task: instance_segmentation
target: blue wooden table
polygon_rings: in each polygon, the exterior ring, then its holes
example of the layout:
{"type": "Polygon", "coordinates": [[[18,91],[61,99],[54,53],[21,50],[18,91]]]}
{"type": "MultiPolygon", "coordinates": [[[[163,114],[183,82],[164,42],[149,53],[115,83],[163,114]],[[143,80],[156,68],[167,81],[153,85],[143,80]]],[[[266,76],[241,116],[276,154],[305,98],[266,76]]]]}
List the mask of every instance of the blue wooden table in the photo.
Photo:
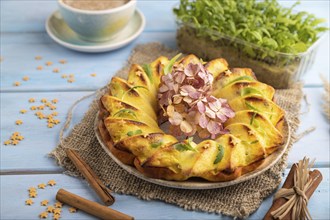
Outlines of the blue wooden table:
{"type": "MultiPolygon", "coordinates": [[[[138,1],[138,7],[145,15],[147,22],[146,28],[140,37],[132,43],[124,48],[109,53],[95,54],[87,54],[71,51],[56,44],[45,33],[44,24],[47,17],[57,9],[56,1],[38,0],[1,0],[1,144],[1,214],[0,219],[37,219],[39,215],[45,208],[37,204],[44,199],[48,199],[52,205],[55,201],[55,194],[59,188],[64,188],[91,200],[100,201],[85,181],[62,174],[64,170],[46,155],[57,145],[59,131],[65,119],[69,106],[78,99],[83,96],[91,93],[104,85],[125,62],[134,46],[138,44],[154,41],[159,41],[172,48],[176,47],[175,37],[176,27],[171,9],[178,1],[138,1]],[[46,120],[39,120],[29,108],[33,105],[39,106],[42,98],[49,100],[59,99],[56,105],[60,124],[48,129],[46,120]],[[53,187],[48,187],[44,190],[38,190],[38,195],[33,206],[26,206],[25,201],[28,197],[28,188],[46,182],[51,179],[56,179],[57,185],[53,187]],[[6,145],[2,144],[16,131],[21,133],[25,139],[15,146],[6,145]],[[62,74],[74,74],[76,82],[68,83],[66,79],[61,78],[62,74]],[[52,61],[53,65],[48,67],[43,64],[48,61],[52,61]],[[35,98],[37,103],[28,103],[29,98],[35,98]],[[20,109],[28,109],[27,114],[20,114],[20,109]],[[21,86],[12,86],[15,81],[21,82],[21,86]],[[14,123],[19,119],[23,121],[22,126],[14,123]],[[59,68],[60,73],[53,73],[53,68],[59,68]],[[68,61],[61,65],[58,61],[64,59],[68,61]],[[42,60],[35,60],[35,56],[42,56],[42,60]],[[30,77],[28,81],[21,80],[25,76],[30,77]],[[43,70],[36,69],[39,65],[44,66],[43,70]],[[96,73],[95,78],[89,74],[96,73]]],[[[304,101],[302,105],[301,123],[298,133],[315,126],[315,131],[304,137],[299,142],[295,143],[289,156],[288,167],[285,172],[285,178],[291,165],[306,156],[316,159],[315,167],[321,171],[324,177],[322,182],[308,204],[313,219],[329,219],[329,160],[329,125],[322,111],[322,95],[324,91],[319,75],[323,74],[329,81],[329,35],[322,43],[312,68],[303,78],[305,83],[303,90],[310,104],[310,111],[304,101]]],[[[181,208],[158,201],[144,201],[131,196],[116,194],[116,203],[111,207],[115,209],[133,216],[137,219],[216,219],[228,217],[200,212],[185,211],[181,208]]],[[[297,9],[311,12],[330,21],[329,16],[329,1],[303,1],[297,9]]],[[[250,219],[261,219],[272,204],[272,198],[268,197],[250,219]]],[[[90,103],[90,99],[79,104],[74,113],[73,123],[78,123],[90,103]]],[[[61,219],[94,219],[81,211],[71,215],[65,207],[61,219]]],[[[282,1],[283,5],[291,5],[293,1],[282,1]]]]}

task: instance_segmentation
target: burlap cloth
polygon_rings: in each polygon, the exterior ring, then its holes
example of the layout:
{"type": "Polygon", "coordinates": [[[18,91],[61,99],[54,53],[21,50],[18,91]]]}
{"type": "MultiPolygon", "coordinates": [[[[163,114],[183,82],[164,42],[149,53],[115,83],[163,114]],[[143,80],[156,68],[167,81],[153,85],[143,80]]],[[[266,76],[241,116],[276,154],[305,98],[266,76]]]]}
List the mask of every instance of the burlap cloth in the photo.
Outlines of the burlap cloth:
{"type": "MultiPolygon", "coordinates": [[[[62,145],[57,146],[50,154],[56,159],[59,165],[65,168],[70,175],[79,176],[79,174],[71,162],[66,156],[63,148],[72,148],[77,150],[81,156],[91,167],[105,184],[114,192],[132,195],[148,200],[154,199],[177,205],[188,210],[196,210],[219,213],[235,217],[244,218],[248,216],[259,207],[263,199],[269,195],[277,188],[281,181],[282,173],[286,166],[287,156],[287,151],[282,158],[275,166],[259,176],[248,181],[232,186],[224,188],[208,190],[184,190],[164,187],[147,182],[129,174],[115,163],[105,152],[100,145],[94,133],[94,120],[98,110],[97,97],[90,106],[82,121],[74,127],[70,134],[63,140],[62,145]]],[[[297,86],[296,88],[276,91],[276,101],[282,108],[286,110],[286,116],[289,122],[293,135],[299,123],[300,102],[302,95],[301,86],[297,86]]],[[[140,45],[135,48],[125,67],[116,74],[126,78],[128,68],[130,64],[137,63],[141,64],[150,62],[161,55],[172,57],[176,52],[167,48],[157,43],[151,43],[140,45]]],[[[288,148],[288,152],[292,146],[294,140],[292,138],[288,148]]]]}

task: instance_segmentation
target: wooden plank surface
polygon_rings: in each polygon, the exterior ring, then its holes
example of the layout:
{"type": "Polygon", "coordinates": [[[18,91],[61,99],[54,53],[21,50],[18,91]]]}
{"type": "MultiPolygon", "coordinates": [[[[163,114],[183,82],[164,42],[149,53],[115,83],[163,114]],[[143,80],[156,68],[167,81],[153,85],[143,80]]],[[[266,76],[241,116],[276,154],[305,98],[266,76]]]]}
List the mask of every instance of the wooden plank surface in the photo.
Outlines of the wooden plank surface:
{"type": "Polygon", "coordinates": [[[93,55],[76,52],[64,48],[56,44],[44,33],[35,33],[20,35],[12,33],[2,34],[2,40],[1,55],[4,59],[1,63],[1,91],[44,91],[95,90],[103,86],[106,81],[110,80],[114,73],[122,67],[130,54],[132,49],[138,44],[148,42],[159,41],[170,47],[175,48],[175,32],[156,33],[152,32],[150,33],[144,33],[133,43],[112,53],[102,53],[93,55]],[[75,78],[75,82],[69,84],[66,79],[61,78],[62,74],[74,74],[75,78]],[[22,81],[23,76],[29,76],[30,80],[26,82],[22,81]],[[17,81],[21,82],[21,86],[16,87],[12,84],[17,81]],[[60,59],[65,59],[69,63],[63,64],[59,63],[60,59]],[[42,60],[35,60],[35,56],[42,56],[42,60]],[[44,64],[49,61],[53,63],[50,67],[44,64]],[[59,68],[59,73],[53,73],[54,68],[59,68]],[[96,77],[91,77],[90,73],[97,73],[96,77]],[[37,70],[37,66],[42,66],[43,70],[37,70]]]}
{"type": "MultiPolygon", "coordinates": [[[[14,33],[6,33],[1,35],[2,39],[1,55],[3,59],[1,63],[1,91],[44,91],[55,90],[59,91],[76,90],[96,90],[112,77],[114,73],[124,65],[131,51],[137,44],[158,41],[172,48],[176,48],[175,32],[144,32],[137,40],[123,48],[119,49],[112,53],[103,53],[90,55],[73,51],[56,44],[44,33],[30,33],[22,35],[18,35],[14,33]],[[68,83],[66,79],[60,78],[64,74],[74,74],[75,78],[75,83],[68,83]],[[28,76],[32,79],[26,82],[21,80],[23,76],[28,76]],[[62,59],[68,60],[68,64],[60,64],[58,61],[62,59]],[[21,86],[12,86],[15,81],[21,82],[21,86]],[[42,56],[43,60],[35,60],[34,56],[42,56]],[[50,67],[44,64],[48,61],[54,62],[50,67]],[[54,68],[59,68],[59,73],[53,73],[54,68]],[[90,73],[96,73],[97,77],[91,77],[90,73]],[[37,66],[42,66],[43,70],[37,70],[37,66]]],[[[329,79],[329,67],[328,63],[329,57],[329,35],[327,35],[325,40],[323,40],[317,53],[315,61],[310,70],[302,78],[306,87],[313,87],[321,85],[320,73],[329,79]]]]}
{"type": "MultiPolygon", "coordinates": [[[[63,188],[71,192],[93,201],[100,202],[93,190],[88,187],[86,181],[61,174],[43,175],[1,175],[1,190],[2,194],[1,199],[2,209],[0,219],[37,219],[39,214],[46,208],[40,205],[40,201],[47,199],[51,204],[55,204],[55,196],[58,189],[63,188]],[[27,206],[23,203],[28,197],[28,193],[27,189],[32,186],[36,186],[41,183],[46,183],[51,179],[57,180],[57,184],[53,187],[46,186],[46,189],[37,189],[38,197],[34,199],[35,204],[31,206],[27,206]]],[[[203,212],[191,211],[187,211],[177,206],[158,201],[144,201],[132,196],[115,194],[116,201],[112,208],[133,216],[137,219],[220,219],[231,219],[227,217],[203,212]]],[[[313,219],[326,219],[329,215],[329,211],[328,207],[329,201],[329,168],[319,168],[323,176],[323,180],[308,203],[308,207],[312,215],[313,219]]],[[[261,205],[261,206],[255,213],[251,215],[250,219],[261,219],[272,204],[272,196],[269,196],[261,205]]],[[[68,206],[64,206],[63,209],[62,219],[96,219],[80,211],[73,213],[68,213],[68,206]]],[[[286,169],[284,179],[285,179],[289,170],[286,169]]]]}
{"type": "MultiPolygon", "coordinates": [[[[7,93],[1,94],[1,103],[5,103],[6,107],[2,109],[1,114],[2,121],[1,124],[1,171],[22,171],[26,172],[31,171],[35,172],[46,171],[61,171],[61,168],[56,165],[55,161],[47,156],[50,151],[57,146],[59,139],[58,137],[60,129],[63,125],[69,108],[76,100],[86,95],[91,94],[91,92],[50,92],[46,93],[7,93]],[[47,128],[47,123],[45,119],[41,120],[37,118],[34,111],[30,110],[30,106],[38,106],[43,104],[39,101],[44,98],[49,101],[53,99],[57,99],[60,101],[56,105],[58,114],[57,118],[62,122],[52,128],[47,128]],[[19,132],[23,135],[25,139],[15,146],[4,146],[3,142],[8,139],[15,130],[19,132]],[[18,126],[14,122],[19,119],[23,120],[23,124],[18,126]],[[21,114],[18,112],[22,109],[26,109],[29,111],[25,114],[21,114]],[[35,98],[37,102],[33,103],[27,102],[31,98],[35,98]]],[[[87,110],[91,100],[91,98],[78,105],[73,116],[72,124],[78,123],[86,110],[87,110]]],[[[46,107],[43,113],[48,115],[52,112],[46,107]]]]}
{"type": "MultiPolygon", "coordinates": [[[[1,124],[1,172],[25,172],[33,170],[36,171],[61,171],[60,167],[56,166],[53,160],[47,157],[47,153],[51,151],[58,143],[58,136],[60,128],[63,124],[69,107],[78,99],[86,95],[91,94],[91,92],[52,92],[36,93],[33,92],[29,93],[3,93],[1,96],[1,103],[6,103],[6,107],[1,110],[1,118],[4,118],[1,124]],[[57,109],[61,123],[53,128],[46,128],[46,120],[39,120],[29,108],[34,105],[36,106],[41,105],[40,101],[43,97],[49,100],[56,98],[58,99],[57,109]],[[3,141],[9,138],[13,131],[20,131],[25,138],[18,146],[4,146],[3,141]],[[19,126],[15,125],[16,119],[22,119],[24,123],[19,126]],[[20,114],[19,111],[24,108],[29,110],[27,114],[20,114]],[[29,103],[28,99],[34,97],[37,103],[29,103]]],[[[315,126],[316,130],[302,138],[299,142],[295,143],[292,150],[289,155],[288,166],[306,156],[316,159],[316,165],[322,167],[329,167],[329,126],[321,109],[321,99],[323,92],[323,88],[305,88],[304,91],[310,103],[311,107],[309,112],[301,115],[301,124],[298,133],[305,131],[311,127],[315,126]]],[[[81,118],[88,108],[91,99],[88,99],[77,106],[74,112],[73,124],[78,123],[81,118]]],[[[303,102],[302,112],[307,111],[307,107],[303,102]]]]}
{"type": "MultiPolygon", "coordinates": [[[[25,206],[24,202],[27,197],[27,188],[52,179],[56,179],[58,183],[56,187],[38,191],[39,195],[35,201],[39,203],[41,199],[49,199],[53,204],[56,191],[61,187],[97,202],[99,200],[84,181],[61,174],[63,170],[55,164],[54,160],[47,157],[47,153],[51,151],[58,143],[58,132],[65,119],[67,110],[73,102],[83,96],[91,93],[104,85],[125,62],[132,50],[137,44],[158,41],[172,48],[176,47],[175,33],[176,29],[175,19],[172,13],[172,8],[179,0],[138,0],[138,7],[144,14],[147,21],[145,30],[139,38],[125,47],[109,53],[93,54],[93,55],[75,52],[62,47],[53,42],[45,32],[44,24],[47,17],[57,9],[56,1],[40,0],[0,0],[1,37],[0,56],[4,59],[0,64],[1,73],[0,77],[1,115],[0,171],[1,191],[0,199],[1,209],[0,219],[38,219],[38,214],[45,209],[36,203],[31,207],[25,206]],[[63,122],[51,129],[46,127],[46,122],[38,120],[30,111],[24,115],[19,114],[19,110],[31,106],[27,101],[31,96],[39,100],[44,97],[49,100],[55,98],[59,99],[57,106],[58,118],[63,122]],[[15,131],[20,131],[25,138],[18,146],[4,146],[3,142],[15,131]],[[74,74],[76,82],[70,83],[61,78],[62,74],[74,74]],[[23,125],[19,126],[14,124],[17,119],[23,119],[23,125]],[[53,61],[53,65],[49,67],[44,66],[45,61],[53,61]],[[57,63],[62,58],[69,62],[64,65],[57,63]],[[19,81],[23,84],[18,87],[13,86],[14,81],[19,81]],[[23,76],[29,76],[30,80],[26,82],[21,81],[23,76]],[[38,55],[42,56],[43,60],[37,61],[33,58],[38,55]],[[53,68],[60,68],[60,73],[52,73],[53,68]],[[42,71],[35,70],[40,64],[44,67],[42,71]],[[97,73],[96,77],[91,77],[90,73],[97,73]],[[30,175],[16,175],[25,173],[30,175]]],[[[330,219],[329,194],[329,172],[330,160],[329,143],[330,129],[321,109],[323,89],[319,75],[323,73],[329,80],[329,33],[320,46],[313,65],[303,78],[305,85],[304,91],[311,105],[309,113],[300,115],[301,122],[298,134],[315,125],[316,130],[295,143],[288,160],[289,166],[306,156],[317,159],[315,166],[319,167],[324,176],[323,181],[309,202],[309,206],[313,219],[330,219]]],[[[138,219],[153,219],[157,218],[168,219],[231,219],[214,214],[186,211],[176,206],[157,201],[143,201],[129,195],[116,195],[117,201],[112,208],[134,216],[138,219]]],[[[330,23],[329,12],[330,2],[321,0],[304,0],[296,9],[308,11],[326,19],[330,23]]],[[[249,219],[261,219],[272,203],[272,198],[268,197],[249,219]]],[[[91,98],[78,105],[74,113],[73,124],[78,123],[86,110],[91,100],[91,98]]],[[[74,214],[69,214],[66,206],[62,219],[95,219],[81,212],[74,214]]],[[[295,1],[280,1],[281,5],[289,6],[295,1]]],[[[302,113],[308,109],[303,104],[302,113]]]]}
{"type": "Polygon", "coordinates": [[[323,100],[323,96],[325,92],[323,88],[304,88],[303,91],[307,98],[310,108],[307,104],[303,99],[300,114],[300,120],[301,122],[297,134],[298,135],[311,128],[315,127],[314,131],[301,138],[298,142],[294,144],[288,158],[289,165],[301,159],[305,156],[315,158],[317,162],[317,166],[324,167],[329,167],[330,154],[329,147],[330,139],[330,135],[329,131],[330,129],[329,122],[323,112],[322,107],[324,104],[323,100]]]}

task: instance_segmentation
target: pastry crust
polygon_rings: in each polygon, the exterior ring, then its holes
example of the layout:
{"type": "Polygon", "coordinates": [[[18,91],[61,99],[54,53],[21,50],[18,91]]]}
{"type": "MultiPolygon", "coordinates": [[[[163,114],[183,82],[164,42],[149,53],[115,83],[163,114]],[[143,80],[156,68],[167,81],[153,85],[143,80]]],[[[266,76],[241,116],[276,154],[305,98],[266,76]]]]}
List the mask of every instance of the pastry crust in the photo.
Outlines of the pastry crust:
{"type": "MultiPolygon", "coordinates": [[[[275,151],[282,145],[284,140],[283,135],[284,112],[273,100],[275,90],[271,86],[257,81],[251,69],[245,68],[228,69],[228,63],[223,59],[216,59],[204,64],[205,68],[214,75],[213,92],[214,96],[227,99],[229,104],[235,112],[235,117],[228,120],[224,125],[230,134],[221,135],[214,140],[205,140],[198,144],[190,143],[193,149],[187,150],[180,149],[180,144],[186,144],[187,140],[181,142],[171,135],[165,133],[158,127],[156,114],[159,110],[156,104],[157,91],[164,68],[168,61],[166,57],[160,57],[148,66],[152,72],[146,73],[146,69],[136,64],[132,66],[127,81],[114,77],[108,87],[108,93],[101,97],[99,104],[99,121],[98,128],[102,138],[113,155],[125,164],[133,166],[140,172],[149,177],[169,180],[182,181],[192,178],[202,178],[209,181],[216,182],[233,180],[244,174],[254,170],[263,163],[264,159],[275,151]]],[[[178,62],[186,66],[190,62],[199,62],[198,57],[189,54],[178,62]]]]}

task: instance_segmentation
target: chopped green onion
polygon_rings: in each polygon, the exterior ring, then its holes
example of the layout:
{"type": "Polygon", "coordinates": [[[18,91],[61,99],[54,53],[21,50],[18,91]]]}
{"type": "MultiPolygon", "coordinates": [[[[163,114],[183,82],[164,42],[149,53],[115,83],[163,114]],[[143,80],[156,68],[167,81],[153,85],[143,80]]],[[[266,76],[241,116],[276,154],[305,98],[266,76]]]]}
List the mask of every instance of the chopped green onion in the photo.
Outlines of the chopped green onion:
{"type": "Polygon", "coordinates": [[[245,104],[249,109],[254,111],[259,112],[259,110],[250,104],[246,101],[245,100],[245,104]]]}
{"type": "Polygon", "coordinates": [[[142,134],[142,130],[138,129],[139,130],[131,131],[127,132],[127,136],[131,136],[135,135],[142,134]]]}
{"type": "Polygon", "coordinates": [[[152,149],[153,148],[157,148],[162,145],[163,145],[163,143],[160,139],[160,141],[152,143],[151,144],[152,149]]]}
{"type": "Polygon", "coordinates": [[[147,75],[151,83],[153,82],[153,78],[152,71],[150,64],[144,64],[142,67],[143,69],[147,75]]]}
{"type": "Polygon", "coordinates": [[[254,140],[256,141],[253,141],[249,144],[255,144],[259,142],[259,140],[254,140]]]}
{"type": "Polygon", "coordinates": [[[213,164],[215,164],[219,163],[222,159],[224,155],[224,148],[223,146],[219,144],[218,147],[218,152],[215,159],[213,164]]]}
{"type": "Polygon", "coordinates": [[[250,121],[250,125],[252,125],[257,114],[258,113],[254,112],[253,116],[252,116],[250,121]]]}
{"type": "Polygon", "coordinates": [[[181,151],[197,151],[189,144],[182,143],[178,143],[173,146],[177,149],[176,150],[183,152],[181,151]]]}
{"type": "Polygon", "coordinates": [[[172,68],[177,59],[183,54],[180,53],[178,54],[169,61],[164,68],[164,74],[166,75],[172,72],[172,68]]]}
{"type": "Polygon", "coordinates": [[[137,117],[134,111],[130,109],[122,109],[118,111],[112,116],[114,117],[118,115],[118,116],[122,116],[123,114],[127,114],[131,115],[135,118],[137,118],[137,117]]]}
{"type": "Polygon", "coordinates": [[[142,86],[134,86],[132,87],[128,90],[123,93],[125,94],[123,94],[121,99],[123,100],[127,93],[128,93],[132,90],[140,89],[140,88],[148,90],[146,87],[142,86]]]}

